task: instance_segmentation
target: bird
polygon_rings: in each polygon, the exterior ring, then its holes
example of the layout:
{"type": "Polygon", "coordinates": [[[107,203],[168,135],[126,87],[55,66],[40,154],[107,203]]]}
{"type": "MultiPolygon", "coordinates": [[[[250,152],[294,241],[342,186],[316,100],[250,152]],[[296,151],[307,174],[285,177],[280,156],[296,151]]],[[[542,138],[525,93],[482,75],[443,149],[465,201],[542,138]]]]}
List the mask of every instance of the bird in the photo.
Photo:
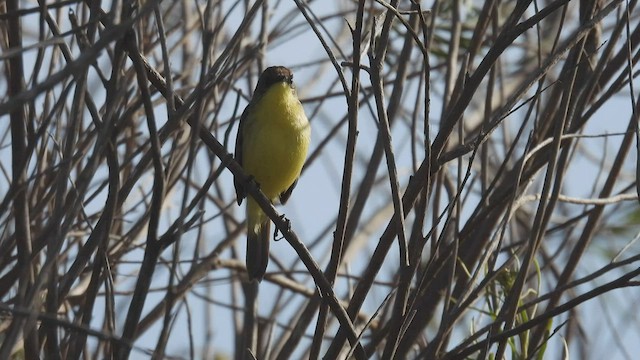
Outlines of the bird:
{"type": "MultiPolygon", "coordinates": [[[[243,168],[246,174],[253,178],[264,195],[275,205],[278,201],[282,204],[286,203],[296,185],[306,159],[311,137],[311,128],[303,107],[298,97],[293,81],[293,72],[285,66],[273,66],[265,69],[260,76],[251,100],[241,115],[235,147],[235,159],[243,168]]],[[[249,281],[261,282],[264,277],[269,259],[270,227],[271,221],[252,197],[247,195],[243,180],[235,177],[234,181],[238,206],[247,197],[246,210],[247,228],[246,265],[249,281]]]]}

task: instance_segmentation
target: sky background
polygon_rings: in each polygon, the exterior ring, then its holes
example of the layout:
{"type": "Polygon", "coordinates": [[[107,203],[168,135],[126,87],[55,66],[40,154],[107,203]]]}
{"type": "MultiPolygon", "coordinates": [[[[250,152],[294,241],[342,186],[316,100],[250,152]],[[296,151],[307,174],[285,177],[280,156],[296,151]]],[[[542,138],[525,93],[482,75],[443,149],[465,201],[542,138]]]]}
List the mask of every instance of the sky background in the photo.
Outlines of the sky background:
{"type": "MultiPolygon", "coordinates": [[[[266,51],[265,66],[283,65],[293,69],[299,94],[312,125],[311,155],[347,113],[347,106],[333,69],[317,62],[326,60],[327,54],[301,15],[286,17],[296,8],[292,1],[272,1],[271,24],[279,24],[282,18],[288,19],[286,42],[272,41],[266,51]],[[316,99],[328,93],[338,94],[321,103],[316,99]]],[[[326,266],[339,202],[347,126],[342,126],[337,135],[306,168],[289,202],[277,209],[290,220],[294,230],[310,249],[322,269],[326,266]]],[[[182,304],[176,308],[175,328],[168,342],[167,355],[188,358],[190,336],[198,348],[208,346],[221,354],[233,354],[233,314],[229,309],[243,304],[236,302],[230,270],[215,270],[194,287],[182,304]],[[215,324],[213,334],[204,333],[208,324],[215,324]]],[[[632,305],[640,300],[640,293],[636,288],[614,290],[577,308],[583,329],[592,339],[594,352],[582,355],[578,349],[570,349],[572,358],[619,360],[631,358],[640,351],[638,317],[632,305]]],[[[581,139],[580,146],[588,156],[572,160],[564,182],[563,195],[586,198],[592,197],[593,189],[601,187],[608,172],[598,173],[601,158],[608,167],[615,156],[622,136],[612,136],[581,139]]],[[[347,251],[344,272],[359,274],[366,264],[393,210],[385,165],[378,170],[378,181],[364,214],[365,219],[377,214],[379,218],[357,233],[358,245],[347,251]]],[[[640,226],[627,220],[637,208],[636,204],[617,208],[617,215],[609,218],[619,222],[619,231],[595,238],[577,270],[576,278],[589,274],[606,265],[619,250],[621,259],[638,253],[640,249],[635,242],[626,247],[640,232],[640,226]]],[[[584,135],[616,134],[624,132],[632,113],[628,91],[622,91],[604,105],[584,128],[584,135]]],[[[345,52],[345,58],[334,48],[338,63],[350,60],[350,43],[343,24],[355,22],[355,13],[330,17],[342,6],[351,7],[340,2],[315,2],[309,5],[345,52]]],[[[352,189],[357,189],[363,176],[363,168],[371,154],[378,132],[376,119],[371,114],[372,101],[360,108],[356,161],[352,189]]],[[[406,185],[412,172],[411,135],[404,112],[403,120],[392,127],[392,136],[401,189],[406,185]]],[[[264,317],[273,312],[274,302],[285,303],[291,310],[278,317],[275,331],[279,333],[303,301],[300,296],[290,296],[285,302],[277,298],[278,288],[266,280],[261,286],[259,313],[264,317]]],[[[379,282],[363,306],[364,313],[373,314],[392,290],[388,283],[397,266],[397,248],[393,247],[378,278],[379,282]]],[[[201,253],[206,254],[228,236],[218,209],[208,202],[203,218],[209,220],[201,253]]],[[[228,126],[232,126],[226,149],[232,153],[238,121],[233,117],[236,98],[228,97],[216,119],[208,118],[223,126],[213,134],[221,140],[228,126]]],[[[437,134],[442,105],[443,79],[440,73],[434,70],[431,85],[431,140],[437,134]]],[[[282,239],[271,243],[271,251],[284,266],[306,272],[290,245],[282,239]]],[[[118,267],[120,277],[132,276],[119,285],[124,289],[133,288],[143,252],[141,248],[126,256],[131,263],[118,267]]],[[[230,171],[223,171],[220,182],[228,210],[242,219],[245,208],[235,205],[233,181],[230,171]]],[[[202,150],[197,155],[193,176],[195,181],[202,183],[209,175],[211,167],[221,163],[202,150]]],[[[492,136],[501,139],[513,137],[522,120],[524,107],[509,116],[492,136]]],[[[156,323],[141,336],[132,355],[145,356],[145,350],[156,347],[160,323],[156,323]]],[[[161,225],[161,232],[166,229],[180,209],[182,196],[178,191],[163,204],[167,219],[161,225]]],[[[466,337],[470,328],[477,328],[488,320],[476,312],[467,316],[469,326],[452,333],[452,347],[466,337]]],[[[180,245],[181,260],[186,261],[194,251],[197,233],[186,232],[180,245]]],[[[152,186],[152,173],[139,180],[140,195],[131,197],[126,204],[135,210],[143,198],[143,190],[152,186]]],[[[627,159],[621,184],[633,183],[636,157],[634,149],[627,159]]],[[[124,324],[131,293],[123,293],[116,301],[119,324],[124,324]]],[[[151,289],[161,289],[167,284],[168,266],[158,266],[151,289]]],[[[231,35],[242,19],[242,8],[235,7],[225,25],[231,35]]],[[[96,101],[104,99],[99,78],[93,73],[88,82],[96,101]]],[[[336,286],[337,295],[346,296],[356,282],[340,277],[336,286]]],[[[0,151],[3,167],[9,170],[11,159],[9,140],[4,139],[0,151]]],[[[143,315],[165,296],[165,291],[151,291],[143,315]]],[[[561,336],[554,336],[549,343],[551,354],[558,354],[564,340],[561,336]]],[[[106,192],[87,205],[87,212],[97,211],[104,204],[106,192]]],[[[545,240],[551,250],[560,247],[565,240],[559,236],[550,236],[545,240]]],[[[240,259],[244,259],[244,236],[240,236],[234,248],[240,259]]],[[[470,216],[478,199],[472,196],[469,205],[462,210],[462,218],[470,216]]],[[[177,58],[172,60],[172,73],[187,72],[177,58]]],[[[160,126],[167,117],[163,106],[156,106],[156,114],[160,126]]],[[[604,284],[622,273],[614,271],[597,280],[597,284],[604,284]]],[[[254,91],[245,83],[234,85],[246,96],[254,91]]],[[[402,99],[406,111],[413,109],[413,98],[408,95],[402,99]]],[[[504,57],[518,57],[523,50],[516,48],[505,53],[504,57]]],[[[595,284],[590,282],[575,290],[576,295],[587,291],[595,284]]],[[[38,13],[24,17],[25,22],[39,23],[38,13]]],[[[443,58],[434,53],[431,65],[441,64],[443,58]]],[[[416,83],[410,82],[406,93],[414,96],[416,83]]],[[[26,68],[32,68],[35,58],[26,55],[26,68]]],[[[104,53],[97,61],[108,69],[108,62],[104,53]]],[[[168,261],[174,252],[170,247],[161,257],[168,261]]],[[[71,30],[68,21],[61,19],[62,31],[71,30]]],[[[566,319],[566,313],[554,321],[555,327],[566,319]]],[[[231,250],[225,250],[221,258],[233,258],[231,250]]],[[[163,152],[171,151],[172,142],[163,145],[163,152]]],[[[346,78],[351,79],[350,69],[342,68],[346,78]]],[[[506,76],[516,78],[527,74],[510,74],[505,70],[506,76]]],[[[99,325],[102,320],[98,310],[94,322],[99,325]]],[[[370,86],[364,73],[362,87],[370,86]]],[[[255,25],[250,31],[256,35],[260,29],[255,25]]],[[[278,270],[272,261],[268,271],[278,270]]],[[[413,59],[422,59],[414,49],[413,59]]],[[[244,108],[247,100],[241,100],[239,108],[244,108]]],[[[548,284],[543,284],[543,292],[549,291],[548,284]]],[[[526,205],[535,209],[537,202],[526,205]]],[[[32,30],[36,40],[37,32],[35,26],[32,30]]],[[[501,148],[493,155],[499,158],[501,148]]],[[[532,193],[540,190],[533,185],[532,193]]],[[[362,64],[369,64],[365,56],[362,64]]],[[[331,327],[326,336],[332,336],[331,327]]],[[[467,6],[461,13],[466,16],[467,6]]],[[[0,185],[5,192],[8,186],[0,185]]]]}

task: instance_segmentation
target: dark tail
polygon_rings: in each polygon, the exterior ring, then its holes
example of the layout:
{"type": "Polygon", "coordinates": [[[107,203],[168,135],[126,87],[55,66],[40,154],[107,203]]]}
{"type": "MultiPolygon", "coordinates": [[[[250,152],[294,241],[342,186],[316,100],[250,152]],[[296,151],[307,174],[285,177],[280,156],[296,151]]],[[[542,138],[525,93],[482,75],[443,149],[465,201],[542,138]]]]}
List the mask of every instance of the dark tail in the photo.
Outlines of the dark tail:
{"type": "Polygon", "coordinates": [[[270,233],[270,227],[271,221],[269,219],[261,225],[257,234],[249,230],[247,236],[246,264],[248,275],[250,281],[255,279],[260,283],[265,274],[268,263],[269,257],[270,233]]]}

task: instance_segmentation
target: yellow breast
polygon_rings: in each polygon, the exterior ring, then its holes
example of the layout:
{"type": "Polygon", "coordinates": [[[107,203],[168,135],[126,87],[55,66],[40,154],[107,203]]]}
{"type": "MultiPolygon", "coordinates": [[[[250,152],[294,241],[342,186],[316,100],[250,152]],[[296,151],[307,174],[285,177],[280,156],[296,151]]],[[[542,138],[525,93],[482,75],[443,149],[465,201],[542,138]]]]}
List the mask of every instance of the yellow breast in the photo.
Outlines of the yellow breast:
{"type": "Polygon", "coordinates": [[[271,86],[254,106],[248,115],[243,130],[243,164],[245,171],[254,177],[264,194],[273,201],[283,192],[288,189],[299,176],[307,155],[310,138],[310,127],[302,106],[293,90],[287,83],[279,83],[271,86]]]}

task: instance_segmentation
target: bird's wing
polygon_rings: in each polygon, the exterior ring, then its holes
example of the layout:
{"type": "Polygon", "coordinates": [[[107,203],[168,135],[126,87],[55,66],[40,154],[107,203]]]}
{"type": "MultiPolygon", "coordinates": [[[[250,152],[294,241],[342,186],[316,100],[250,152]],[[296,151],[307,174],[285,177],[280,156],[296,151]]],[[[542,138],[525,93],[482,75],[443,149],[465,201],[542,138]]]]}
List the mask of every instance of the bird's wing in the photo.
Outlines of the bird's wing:
{"type": "MultiPolygon", "coordinates": [[[[250,104],[245,108],[242,114],[240,119],[236,141],[235,150],[235,160],[243,167],[243,156],[242,152],[243,144],[243,136],[244,128],[247,118],[249,112],[250,104]]],[[[243,185],[241,180],[234,176],[234,185],[236,190],[237,198],[237,202],[239,206],[242,202],[242,201],[246,196],[247,192],[243,185]]]]}
{"type": "Polygon", "coordinates": [[[279,197],[281,204],[285,204],[291,196],[292,192],[295,187],[297,183],[298,179],[296,179],[293,183],[288,189],[281,193],[279,197]]]}

